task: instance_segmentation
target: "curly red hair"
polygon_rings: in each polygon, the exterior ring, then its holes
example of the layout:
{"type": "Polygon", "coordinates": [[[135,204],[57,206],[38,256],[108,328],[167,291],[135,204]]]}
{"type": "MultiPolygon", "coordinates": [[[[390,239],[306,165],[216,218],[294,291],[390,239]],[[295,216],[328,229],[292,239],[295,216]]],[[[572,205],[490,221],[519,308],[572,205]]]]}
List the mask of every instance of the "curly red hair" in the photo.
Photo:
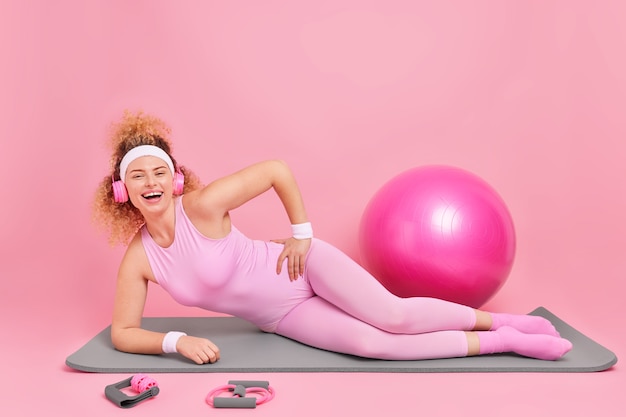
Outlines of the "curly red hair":
{"type": "Polygon", "coordinates": [[[133,148],[142,145],[151,145],[160,147],[171,157],[175,168],[184,174],[184,193],[200,188],[201,184],[198,178],[191,170],[177,164],[171,153],[172,145],[169,137],[171,130],[161,119],[147,114],[141,111],[135,113],[125,111],[121,120],[112,124],[108,143],[112,151],[110,160],[111,174],[104,177],[97,188],[92,205],[92,216],[94,223],[108,232],[110,245],[127,244],[145,222],[143,216],[138,209],[134,207],[130,201],[121,204],[114,202],[112,183],[113,178],[119,179],[119,164],[126,153],[133,148]]]}

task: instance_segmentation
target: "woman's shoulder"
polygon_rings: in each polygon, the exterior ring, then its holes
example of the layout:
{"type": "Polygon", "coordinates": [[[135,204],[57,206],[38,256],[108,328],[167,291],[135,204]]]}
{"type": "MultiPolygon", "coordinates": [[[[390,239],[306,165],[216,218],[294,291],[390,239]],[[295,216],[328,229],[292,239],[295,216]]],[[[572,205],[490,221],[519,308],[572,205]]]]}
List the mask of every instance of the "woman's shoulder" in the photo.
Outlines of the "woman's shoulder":
{"type": "Polygon", "coordinates": [[[118,279],[144,280],[144,279],[156,282],[152,274],[146,253],[144,249],[141,237],[141,229],[135,235],[126,248],[126,251],[122,260],[118,274],[118,279]]]}
{"type": "Polygon", "coordinates": [[[205,189],[184,194],[182,201],[182,207],[184,216],[192,223],[196,230],[206,237],[213,239],[220,239],[230,233],[231,226],[229,213],[222,210],[219,205],[212,200],[209,192],[205,189]]]}
{"type": "Polygon", "coordinates": [[[123,257],[120,268],[123,271],[128,271],[130,270],[139,272],[144,277],[146,270],[145,266],[148,265],[146,253],[142,241],[142,228],[135,235],[128,245],[123,257]]]}
{"type": "Polygon", "coordinates": [[[130,258],[135,259],[139,256],[141,256],[144,252],[142,233],[144,226],[142,226],[135,234],[127,246],[125,253],[124,258],[130,258]]]}
{"type": "Polygon", "coordinates": [[[213,218],[216,212],[215,208],[216,206],[213,200],[214,196],[211,192],[210,186],[206,186],[206,187],[186,193],[182,197],[182,205],[185,213],[190,219],[203,218],[213,218]]]}

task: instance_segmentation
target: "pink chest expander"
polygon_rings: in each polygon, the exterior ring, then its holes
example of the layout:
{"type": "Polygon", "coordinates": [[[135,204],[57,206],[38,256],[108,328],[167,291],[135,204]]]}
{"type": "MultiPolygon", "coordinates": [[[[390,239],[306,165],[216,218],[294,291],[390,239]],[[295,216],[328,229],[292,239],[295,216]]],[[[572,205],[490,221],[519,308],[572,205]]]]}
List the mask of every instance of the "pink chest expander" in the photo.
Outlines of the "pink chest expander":
{"type": "Polygon", "coordinates": [[[268,381],[231,381],[225,385],[214,388],[206,395],[206,402],[214,408],[254,408],[273,399],[275,394],[273,388],[270,386],[268,381]],[[219,396],[224,393],[231,393],[230,397],[219,396]],[[246,394],[256,394],[247,398],[246,394]]]}

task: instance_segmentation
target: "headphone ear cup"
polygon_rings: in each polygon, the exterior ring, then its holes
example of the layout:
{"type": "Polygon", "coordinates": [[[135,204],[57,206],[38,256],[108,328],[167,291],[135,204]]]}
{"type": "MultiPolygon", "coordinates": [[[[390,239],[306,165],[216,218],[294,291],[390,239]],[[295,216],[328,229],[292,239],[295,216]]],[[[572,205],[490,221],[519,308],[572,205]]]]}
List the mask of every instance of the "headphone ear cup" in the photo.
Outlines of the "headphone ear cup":
{"type": "Polygon", "coordinates": [[[124,203],[128,201],[128,193],[124,183],[120,180],[116,181],[113,181],[112,184],[113,193],[114,197],[114,201],[117,203],[124,203]]]}
{"type": "Polygon", "coordinates": [[[174,176],[173,193],[175,195],[181,195],[183,194],[184,186],[184,175],[180,172],[176,172],[174,176]]]}

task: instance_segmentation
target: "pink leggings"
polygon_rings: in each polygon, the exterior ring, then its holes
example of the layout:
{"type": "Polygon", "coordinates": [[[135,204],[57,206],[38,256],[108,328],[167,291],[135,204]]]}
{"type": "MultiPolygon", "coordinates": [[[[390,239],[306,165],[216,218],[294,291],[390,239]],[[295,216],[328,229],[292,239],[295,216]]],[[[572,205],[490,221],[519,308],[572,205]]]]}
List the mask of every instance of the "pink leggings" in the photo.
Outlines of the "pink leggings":
{"type": "Polygon", "coordinates": [[[462,357],[468,354],[467,338],[464,332],[474,329],[476,318],[474,310],[469,307],[437,299],[420,297],[410,298],[400,298],[391,293],[362,267],[341,251],[322,241],[314,240],[307,258],[305,277],[309,282],[316,295],[291,310],[279,323],[276,333],[318,348],[365,357],[395,360],[409,360],[462,357]]]}

